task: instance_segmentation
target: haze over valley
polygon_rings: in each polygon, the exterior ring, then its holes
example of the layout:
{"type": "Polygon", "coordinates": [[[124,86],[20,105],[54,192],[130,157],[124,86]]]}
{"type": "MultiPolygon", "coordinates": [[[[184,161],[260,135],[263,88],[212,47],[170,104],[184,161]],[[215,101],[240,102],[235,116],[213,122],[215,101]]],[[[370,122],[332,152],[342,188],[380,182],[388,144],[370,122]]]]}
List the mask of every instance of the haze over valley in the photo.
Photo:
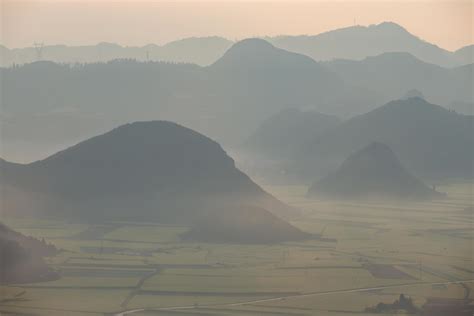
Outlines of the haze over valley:
{"type": "MultiPolygon", "coordinates": [[[[472,87],[472,63],[452,68],[447,68],[424,62],[407,52],[388,52],[358,60],[335,60],[328,62],[318,62],[307,56],[280,49],[261,39],[247,39],[231,45],[227,51],[213,63],[204,67],[188,64],[119,59],[104,63],[78,64],[60,64],[42,61],[1,69],[4,105],[2,110],[4,158],[25,162],[43,158],[71,144],[132,121],[154,119],[164,119],[178,122],[212,137],[227,147],[233,148],[241,145],[264,120],[287,108],[312,110],[346,119],[369,111],[390,101],[401,98],[409,91],[415,89],[421,92],[426,100],[462,114],[471,115],[473,106],[472,87]],[[240,128],[245,122],[247,129],[240,128]],[[28,88],[28,95],[22,92],[28,88]]],[[[197,43],[210,39],[193,39],[197,43]]],[[[388,22],[388,27],[399,28],[388,22]]]]}
{"type": "MultiPolygon", "coordinates": [[[[444,49],[409,32],[403,25],[388,21],[364,26],[355,24],[312,35],[259,35],[237,40],[205,35],[179,39],[161,45],[125,46],[105,40],[95,45],[43,45],[21,48],[0,47],[0,315],[322,315],[327,316],[396,314],[434,316],[466,316],[474,313],[473,202],[474,153],[473,44],[454,50],[444,49]]],[[[114,22],[114,9],[104,21],[114,22]]]]}

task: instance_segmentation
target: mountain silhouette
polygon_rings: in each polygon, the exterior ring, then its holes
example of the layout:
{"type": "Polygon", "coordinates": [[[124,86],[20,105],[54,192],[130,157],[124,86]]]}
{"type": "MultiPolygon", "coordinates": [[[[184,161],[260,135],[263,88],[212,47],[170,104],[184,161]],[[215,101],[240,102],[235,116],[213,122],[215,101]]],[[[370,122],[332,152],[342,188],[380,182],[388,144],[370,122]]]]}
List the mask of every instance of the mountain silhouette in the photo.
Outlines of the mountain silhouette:
{"type": "Polygon", "coordinates": [[[295,166],[300,169],[301,174],[311,174],[320,176],[328,170],[334,170],[351,153],[365,146],[373,141],[384,143],[394,150],[404,166],[418,177],[429,178],[447,178],[452,177],[473,178],[474,144],[473,117],[460,114],[430,103],[420,98],[415,97],[404,100],[396,100],[369,112],[350,119],[329,130],[322,135],[305,144],[296,155],[295,166]]]}
{"type": "Polygon", "coordinates": [[[312,106],[319,111],[331,114],[342,112],[350,112],[354,113],[370,104],[370,96],[365,95],[347,84],[338,76],[321,64],[306,56],[280,49],[261,39],[247,39],[236,43],[217,61],[205,69],[206,75],[209,81],[212,98],[209,102],[203,101],[208,112],[211,108],[213,113],[217,113],[220,118],[215,119],[213,124],[219,124],[219,133],[212,131],[203,131],[210,135],[226,135],[230,130],[235,131],[233,136],[227,137],[234,144],[240,144],[268,117],[280,111],[289,107],[303,108],[312,106]],[[351,103],[350,110],[346,111],[341,107],[350,108],[346,105],[351,103]],[[243,123],[247,128],[241,129],[243,123]]]}
{"type": "MultiPolygon", "coordinates": [[[[263,62],[271,61],[274,58],[285,58],[285,54],[281,51],[277,50],[272,44],[264,40],[256,38],[248,38],[250,39],[245,39],[234,44],[213,64],[213,67],[225,67],[226,65],[231,67],[237,63],[249,68],[258,66],[263,62]],[[269,57],[268,61],[265,57],[269,57]]],[[[294,55],[286,55],[292,58],[297,58],[304,61],[310,61],[306,56],[294,55]]]]}
{"type": "Polygon", "coordinates": [[[400,162],[394,153],[387,145],[378,142],[374,142],[366,147],[349,156],[338,169],[315,183],[310,188],[308,192],[308,196],[316,196],[343,199],[426,199],[443,196],[441,194],[429,188],[405,169],[400,162]]]}
{"type": "Polygon", "coordinates": [[[418,89],[430,102],[443,105],[462,113],[472,113],[472,65],[448,69],[422,62],[407,53],[389,53],[359,61],[339,61],[319,63],[306,56],[286,51],[259,39],[250,39],[236,43],[215,63],[207,67],[188,64],[179,64],[117,60],[106,63],[79,65],[62,65],[49,62],[40,62],[8,68],[0,68],[3,89],[2,100],[2,156],[10,160],[30,161],[45,157],[71,143],[83,140],[127,122],[157,119],[176,121],[213,138],[228,147],[240,145],[269,117],[286,108],[311,108],[320,112],[345,118],[370,111],[377,105],[399,98],[411,89],[418,89]]]}
{"type": "MultiPolygon", "coordinates": [[[[336,59],[350,59],[357,60],[388,52],[407,52],[426,62],[448,67],[460,66],[473,63],[472,45],[467,46],[451,52],[425,41],[410,33],[401,26],[392,22],[384,22],[376,25],[364,26],[353,26],[334,30],[315,35],[294,36],[290,35],[263,38],[277,47],[290,51],[306,55],[316,60],[321,61],[336,59]]],[[[163,45],[149,44],[141,47],[123,46],[113,43],[102,42],[95,45],[85,46],[45,45],[42,51],[42,59],[60,63],[90,63],[110,61],[116,59],[133,59],[145,61],[159,61],[193,63],[204,66],[209,65],[219,59],[234,42],[221,37],[213,36],[209,37],[192,37],[173,41],[163,45]]],[[[37,61],[37,53],[34,47],[18,48],[10,49],[0,44],[0,66],[5,67],[37,61]]]]}
{"type": "Polygon", "coordinates": [[[425,41],[410,33],[400,25],[392,22],[384,22],[379,24],[367,26],[353,26],[330,31],[312,36],[283,36],[267,39],[277,47],[307,55],[318,61],[337,59],[344,59],[359,60],[367,57],[389,52],[404,52],[409,53],[426,62],[448,67],[455,66],[464,64],[453,53],[425,41]]]}
{"type": "MultiPolygon", "coordinates": [[[[124,125],[102,135],[91,138],[45,159],[26,165],[2,162],[5,210],[19,214],[28,212],[38,215],[56,216],[96,222],[121,219],[146,220],[191,225],[210,214],[221,213],[222,218],[241,215],[230,213],[237,212],[245,205],[266,209],[282,216],[291,215],[293,210],[267,193],[234,166],[234,162],[217,143],[194,131],[171,122],[161,121],[150,121],[124,125]]],[[[294,240],[297,233],[303,239],[306,235],[290,225],[281,227],[291,227],[291,231],[271,231],[271,235],[278,241],[288,235],[294,240]]],[[[271,222],[276,219],[266,210],[259,218],[261,230],[266,229],[267,224],[263,219],[266,214],[271,222]]]]}
{"type": "Polygon", "coordinates": [[[227,91],[230,95],[243,93],[253,95],[260,100],[265,94],[267,99],[274,100],[276,104],[285,102],[290,105],[295,95],[308,101],[312,97],[319,95],[319,104],[329,103],[330,96],[323,92],[330,88],[344,89],[344,85],[341,79],[325,67],[306,56],[280,49],[261,39],[247,39],[236,43],[218,60],[206,69],[214,80],[213,84],[217,91],[227,91]]]}
{"type": "Polygon", "coordinates": [[[329,73],[326,69],[312,59],[304,55],[290,52],[276,47],[264,40],[256,38],[251,38],[237,42],[228,49],[223,56],[210,66],[211,69],[231,68],[235,71],[259,71],[263,68],[269,70],[268,65],[282,69],[291,71],[306,70],[313,70],[315,69],[329,73]]]}
{"type": "Polygon", "coordinates": [[[49,148],[49,154],[61,144],[80,141],[126,122],[148,119],[165,119],[179,122],[226,144],[241,144],[262,121],[278,111],[290,107],[305,107],[312,106],[319,111],[330,114],[334,112],[355,113],[371,104],[370,97],[362,93],[356,93],[332,72],[308,57],[278,49],[261,40],[248,40],[236,44],[216,63],[206,68],[188,64],[176,64],[119,60],[103,63],[80,65],[61,65],[48,62],[38,62],[18,67],[0,69],[4,89],[2,115],[8,116],[3,131],[4,147],[7,153],[13,153],[17,143],[35,147],[40,144],[42,149],[49,148]],[[258,55],[263,63],[251,64],[258,55]],[[65,122],[72,129],[63,129],[65,122]],[[247,129],[241,129],[243,123],[247,129]]]}

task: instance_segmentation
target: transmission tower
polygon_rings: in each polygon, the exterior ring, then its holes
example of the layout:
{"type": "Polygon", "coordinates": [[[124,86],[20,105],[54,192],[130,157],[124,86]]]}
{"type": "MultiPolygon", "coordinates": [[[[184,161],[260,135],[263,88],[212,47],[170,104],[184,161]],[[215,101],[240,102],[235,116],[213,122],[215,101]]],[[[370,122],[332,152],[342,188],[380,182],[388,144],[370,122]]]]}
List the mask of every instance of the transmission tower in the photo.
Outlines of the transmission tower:
{"type": "Polygon", "coordinates": [[[39,43],[35,42],[34,45],[34,46],[36,53],[37,61],[39,61],[43,59],[43,50],[44,44],[43,42],[39,43]]]}

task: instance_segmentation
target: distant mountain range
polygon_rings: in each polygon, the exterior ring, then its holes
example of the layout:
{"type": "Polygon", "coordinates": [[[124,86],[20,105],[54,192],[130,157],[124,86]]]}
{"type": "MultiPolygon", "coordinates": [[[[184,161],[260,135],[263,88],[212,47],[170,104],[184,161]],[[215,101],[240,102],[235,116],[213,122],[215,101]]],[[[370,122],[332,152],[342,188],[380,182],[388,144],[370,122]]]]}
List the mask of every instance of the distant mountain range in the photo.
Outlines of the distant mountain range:
{"type": "Polygon", "coordinates": [[[97,222],[109,220],[139,220],[181,224],[193,226],[204,218],[208,219],[209,229],[217,228],[211,221],[221,221],[235,229],[210,233],[221,241],[237,241],[239,226],[254,229],[251,242],[265,242],[303,239],[309,236],[269,212],[270,211],[283,217],[296,214],[294,210],[267,193],[234,166],[234,162],[217,143],[194,131],[170,122],[152,121],[124,125],[102,135],[94,137],[40,161],[25,165],[15,164],[2,161],[1,168],[2,202],[6,211],[18,214],[44,215],[97,222]],[[255,209],[255,219],[251,214],[255,209]],[[252,225],[245,225],[247,221],[252,225]]]}
{"type": "Polygon", "coordinates": [[[135,59],[139,61],[163,61],[175,63],[192,63],[200,65],[208,65],[219,59],[234,42],[220,37],[200,37],[198,38],[188,38],[171,42],[161,46],[152,44],[141,47],[132,47],[122,46],[112,43],[100,43],[96,45],[84,46],[49,45],[41,47],[41,52],[39,56],[36,47],[9,49],[4,46],[0,46],[0,58],[1,62],[0,66],[9,66],[13,64],[20,64],[29,63],[40,60],[51,61],[59,63],[93,63],[110,61],[116,59],[135,59]]]}
{"type": "Polygon", "coordinates": [[[352,153],[375,141],[388,145],[400,159],[402,165],[419,177],[434,179],[445,178],[472,178],[474,167],[474,117],[460,114],[430,103],[418,97],[393,101],[376,109],[348,120],[326,131],[305,144],[296,152],[293,162],[293,167],[306,177],[310,174],[317,176],[323,176],[330,170],[334,170],[352,153]]]}
{"type": "Polygon", "coordinates": [[[308,196],[312,197],[342,199],[373,200],[395,199],[412,200],[420,200],[436,198],[441,198],[443,195],[428,187],[404,168],[393,151],[386,145],[378,142],[374,142],[352,154],[343,162],[339,168],[313,184],[308,191],[308,196]]]}
{"type": "Polygon", "coordinates": [[[267,39],[276,46],[287,50],[304,54],[318,61],[326,61],[334,59],[347,59],[358,60],[385,53],[396,52],[406,52],[425,62],[435,64],[446,67],[450,67],[473,63],[473,45],[465,47],[455,52],[448,51],[425,41],[410,33],[400,25],[392,22],[386,22],[375,25],[366,26],[353,26],[335,30],[312,36],[282,36],[267,39]]]}
{"type": "Polygon", "coordinates": [[[248,39],[235,44],[214,64],[204,67],[188,64],[178,64],[117,60],[113,62],[71,66],[45,62],[39,62],[0,70],[3,91],[1,120],[2,124],[3,157],[16,160],[30,160],[22,158],[31,154],[25,150],[34,151],[32,157],[44,157],[68,143],[79,141],[130,121],[154,119],[165,119],[179,122],[214,138],[226,146],[240,144],[266,119],[287,107],[309,109],[345,118],[372,110],[375,106],[400,97],[410,90],[417,89],[430,101],[464,113],[472,113],[473,102],[470,87],[472,83],[472,65],[448,69],[425,63],[405,53],[391,53],[356,61],[338,61],[319,63],[306,56],[276,48],[267,42],[259,39],[248,39]]]}
{"type": "Polygon", "coordinates": [[[370,97],[345,84],[337,75],[308,57],[278,49],[263,40],[253,39],[237,43],[215,64],[205,67],[187,64],[147,63],[132,61],[113,61],[108,63],[90,64],[77,66],[61,65],[49,62],[40,62],[0,70],[3,90],[2,113],[4,151],[11,154],[18,147],[42,145],[42,149],[49,148],[50,154],[58,145],[84,139],[123,123],[153,118],[177,121],[227,144],[240,144],[265,118],[287,107],[310,107],[329,113],[357,113],[370,107],[370,97]],[[247,128],[242,129],[244,122],[247,128]]]}
{"type": "Polygon", "coordinates": [[[211,92],[211,99],[204,102],[207,112],[214,105],[212,112],[216,117],[215,123],[222,124],[217,130],[203,131],[211,135],[224,135],[230,131],[234,131],[234,136],[228,135],[227,140],[233,138],[234,143],[240,144],[265,119],[281,110],[289,107],[302,108],[312,108],[321,112],[333,114],[363,111],[367,109],[367,104],[371,104],[371,96],[360,93],[358,89],[354,89],[326,67],[306,56],[286,51],[275,47],[262,39],[248,39],[237,43],[228,50],[221,59],[204,70],[210,80],[208,88],[211,92]],[[244,123],[246,128],[242,129],[244,123]]]}
{"type": "MultiPolygon", "coordinates": [[[[368,57],[390,52],[407,52],[423,61],[446,67],[453,67],[473,63],[473,45],[467,46],[454,52],[448,51],[425,41],[410,33],[399,25],[391,22],[385,22],[377,25],[363,26],[353,26],[334,30],[315,35],[264,37],[275,46],[290,51],[306,55],[318,61],[326,61],[336,59],[343,59],[360,60],[368,57]]],[[[40,57],[35,47],[10,49],[0,45],[0,66],[29,63],[40,59],[63,63],[88,63],[109,61],[115,59],[134,59],[142,61],[159,61],[193,63],[200,65],[208,65],[216,61],[235,42],[219,37],[206,37],[188,38],[171,42],[161,46],[152,44],[141,47],[129,47],[111,43],[100,43],[96,45],[86,46],[49,45],[42,47],[40,57]]]]}

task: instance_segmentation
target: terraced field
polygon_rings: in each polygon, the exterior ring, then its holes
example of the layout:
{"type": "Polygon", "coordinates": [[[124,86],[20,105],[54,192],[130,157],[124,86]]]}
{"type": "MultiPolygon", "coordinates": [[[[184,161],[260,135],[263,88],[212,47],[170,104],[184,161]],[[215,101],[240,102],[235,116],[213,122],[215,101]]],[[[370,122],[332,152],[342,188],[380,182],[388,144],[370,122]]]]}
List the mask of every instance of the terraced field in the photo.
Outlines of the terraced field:
{"type": "Polygon", "coordinates": [[[4,218],[7,224],[26,234],[44,238],[63,250],[57,257],[47,259],[50,265],[61,271],[62,279],[42,283],[1,286],[0,291],[0,314],[57,315],[285,315],[350,315],[355,312],[365,314],[365,309],[381,302],[391,303],[402,293],[413,298],[419,308],[429,299],[457,299],[466,302],[473,298],[474,274],[473,214],[465,209],[472,205],[473,185],[467,183],[438,186],[439,190],[449,193],[447,199],[425,203],[368,204],[311,200],[304,198],[306,187],[266,186],[267,190],[286,202],[303,210],[303,215],[291,222],[306,231],[322,234],[323,239],[272,245],[213,244],[181,242],[179,236],[188,228],[147,223],[117,222],[96,225],[50,220],[34,220],[22,218],[4,218]]]}

